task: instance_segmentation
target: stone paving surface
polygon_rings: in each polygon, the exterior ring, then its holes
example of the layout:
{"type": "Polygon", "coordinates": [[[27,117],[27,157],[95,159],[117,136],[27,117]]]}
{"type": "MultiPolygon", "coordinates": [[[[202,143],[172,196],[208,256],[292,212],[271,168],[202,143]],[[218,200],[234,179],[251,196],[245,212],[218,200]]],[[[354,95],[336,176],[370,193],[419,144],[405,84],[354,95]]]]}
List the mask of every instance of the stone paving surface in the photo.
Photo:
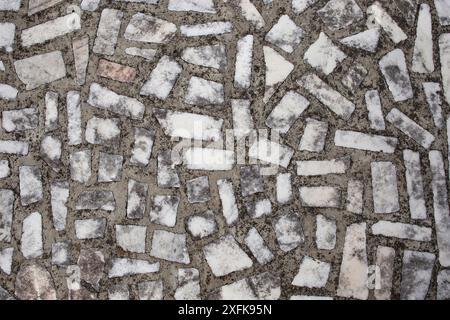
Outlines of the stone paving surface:
{"type": "Polygon", "coordinates": [[[450,0],[113,0],[0,0],[0,299],[450,299],[450,214],[449,210],[450,82],[450,0]]]}

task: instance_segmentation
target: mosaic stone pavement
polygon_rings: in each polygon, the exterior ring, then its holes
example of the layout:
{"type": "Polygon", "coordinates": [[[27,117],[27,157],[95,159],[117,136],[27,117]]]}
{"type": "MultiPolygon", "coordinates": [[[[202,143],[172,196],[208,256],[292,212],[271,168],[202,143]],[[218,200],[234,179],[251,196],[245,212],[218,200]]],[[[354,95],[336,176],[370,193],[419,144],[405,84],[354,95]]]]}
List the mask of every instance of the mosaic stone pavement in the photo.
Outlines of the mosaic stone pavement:
{"type": "Polygon", "coordinates": [[[448,196],[448,171],[450,123],[450,0],[399,0],[395,1],[319,0],[0,0],[0,299],[446,299],[450,298],[450,218],[448,196]]]}

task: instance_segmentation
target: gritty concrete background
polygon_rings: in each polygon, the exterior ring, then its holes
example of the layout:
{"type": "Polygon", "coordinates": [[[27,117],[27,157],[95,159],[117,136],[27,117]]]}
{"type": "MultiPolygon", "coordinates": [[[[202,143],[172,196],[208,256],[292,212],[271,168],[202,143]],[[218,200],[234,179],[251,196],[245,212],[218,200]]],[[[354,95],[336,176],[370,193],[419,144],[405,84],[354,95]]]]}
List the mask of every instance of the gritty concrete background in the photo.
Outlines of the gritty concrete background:
{"type": "MultiPolygon", "coordinates": [[[[168,0],[161,0],[158,6],[102,1],[97,12],[82,12],[82,30],[40,45],[24,48],[19,45],[20,30],[66,14],[70,5],[79,5],[79,1],[68,1],[29,17],[25,6],[17,13],[0,12],[0,21],[14,22],[17,28],[14,52],[10,54],[0,53],[0,58],[5,64],[6,72],[0,74],[0,82],[10,84],[21,91],[15,102],[0,101],[1,111],[38,105],[40,113],[40,125],[38,130],[10,133],[0,130],[0,139],[17,139],[31,142],[30,155],[23,157],[0,155],[0,159],[9,159],[12,172],[9,178],[0,180],[0,188],[12,189],[19,195],[18,166],[37,164],[41,166],[44,185],[44,201],[23,208],[16,197],[11,245],[15,250],[11,277],[0,272],[0,284],[10,292],[14,292],[15,275],[26,260],[20,255],[21,222],[31,212],[38,211],[43,214],[44,236],[44,254],[40,260],[53,275],[59,300],[67,297],[65,268],[51,265],[51,246],[53,242],[69,240],[72,244],[71,261],[76,264],[80,249],[86,247],[99,248],[105,255],[107,271],[111,255],[156,260],[148,255],[153,229],[163,229],[184,234],[186,217],[210,209],[215,210],[219,231],[211,237],[195,241],[188,236],[187,244],[192,266],[199,270],[203,298],[222,285],[265,271],[280,275],[283,300],[295,294],[322,295],[334,296],[337,287],[346,226],[356,222],[366,221],[370,225],[380,219],[373,211],[370,169],[370,162],[377,160],[391,161],[396,165],[401,209],[398,213],[384,215],[383,219],[408,223],[410,219],[402,155],[402,150],[408,148],[421,153],[428,217],[421,225],[432,227],[434,223],[427,152],[387,123],[384,135],[399,137],[399,146],[394,154],[373,153],[335,147],[333,141],[334,131],[338,129],[377,133],[370,130],[364,100],[365,91],[372,89],[379,89],[384,115],[395,106],[437,137],[431,149],[447,152],[445,133],[435,128],[421,86],[424,81],[440,81],[440,69],[437,36],[434,37],[435,72],[424,75],[410,73],[415,98],[401,103],[394,103],[378,67],[378,60],[396,47],[404,50],[409,67],[412,59],[415,35],[415,24],[409,25],[402,10],[398,8],[395,1],[379,1],[409,37],[397,46],[382,32],[377,52],[372,54],[339,46],[349,56],[328,77],[320,77],[356,104],[356,110],[349,121],[340,119],[307,92],[296,84],[295,80],[313,70],[303,59],[304,51],[316,40],[321,30],[334,40],[366,29],[364,19],[343,30],[332,32],[322,24],[316,13],[328,1],[320,0],[300,15],[292,12],[290,0],[279,0],[268,6],[257,0],[253,1],[267,24],[257,31],[231,3],[216,3],[218,13],[214,15],[194,13],[186,14],[166,11],[168,0]],[[251,98],[251,112],[257,128],[265,128],[265,120],[273,108],[288,90],[295,90],[306,97],[312,104],[284,137],[284,142],[296,151],[287,172],[292,172],[294,197],[290,204],[279,206],[275,198],[275,176],[265,176],[266,195],[271,199],[273,215],[255,220],[245,215],[243,198],[240,194],[239,166],[228,172],[191,172],[180,166],[178,170],[182,187],[178,189],[160,189],[156,182],[156,156],[159,150],[175,144],[163,132],[152,114],[152,108],[165,108],[204,114],[222,118],[226,129],[232,129],[230,98],[251,98]],[[138,98],[147,108],[142,122],[121,117],[121,144],[110,147],[84,144],[74,147],[67,145],[65,94],[71,90],[81,90],[83,126],[92,115],[105,116],[109,113],[89,107],[86,103],[91,82],[97,82],[120,94],[138,98]],[[126,194],[128,177],[150,184],[147,211],[155,194],[181,194],[176,227],[168,228],[150,223],[148,213],[137,224],[148,226],[146,254],[125,253],[115,245],[114,224],[126,224],[126,194]],[[145,45],[140,47],[159,49],[154,63],[126,55],[125,48],[137,45],[122,38],[130,17],[137,12],[154,14],[177,25],[213,21],[231,20],[234,25],[233,32],[224,35],[189,38],[182,37],[179,33],[166,45],[145,45]],[[82,191],[103,188],[114,191],[117,209],[110,213],[102,211],[89,212],[69,210],[66,231],[56,232],[52,224],[49,187],[51,182],[57,180],[70,180],[69,155],[72,150],[92,149],[92,177],[86,185],[71,181],[69,207],[74,209],[74,201],[82,191]],[[266,266],[260,266],[245,246],[241,246],[254,261],[252,268],[219,278],[213,276],[201,250],[204,245],[231,231],[241,244],[248,230],[252,225],[257,228],[276,258],[266,266]],[[282,14],[286,14],[306,32],[299,47],[290,55],[278,51],[295,65],[295,69],[265,106],[262,100],[265,80],[265,67],[262,49],[265,35],[282,14]],[[124,15],[115,55],[106,59],[137,68],[138,74],[133,84],[124,84],[96,76],[98,61],[102,57],[93,53],[92,49],[101,12],[105,8],[121,9],[124,15]],[[309,209],[300,207],[297,188],[306,183],[313,185],[329,184],[342,187],[344,200],[348,178],[361,179],[364,183],[364,214],[356,215],[341,209],[309,209]],[[13,72],[13,62],[20,59],[58,49],[63,52],[68,74],[66,78],[28,92],[13,72]],[[44,135],[44,97],[47,90],[59,93],[59,129],[53,133],[63,141],[62,170],[57,174],[43,162],[39,155],[40,140],[44,135]],[[173,91],[166,101],[139,96],[140,89],[161,56],[166,54],[176,58],[184,67],[173,91]],[[223,82],[225,87],[225,104],[221,107],[199,107],[186,105],[183,101],[187,81],[192,74],[211,80],[223,82]],[[274,218],[288,211],[300,212],[306,241],[296,249],[286,253],[279,249],[272,225],[274,218]],[[180,55],[184,47],[218,43],[226,43],[228,64],[224,72],[192,65],[181,60],[180,55]],[[345,176],[307,177],[295,177],[295,161],[314,158],[325,159],[341,157],[351,155],[352,167],[345,176]],[[333,264],[327,287],[320,289],[301,288],[290,285],[305,254],[333,264]],[[234,67],[237,40],[250,33],[255,35],[252,86],[248,91],[233,88],[234,67]],[[329,128],[324,151],[320,155],[298,151],[298,144],[308,116],[328,122],[329,128]],[[144,168],[128,165],[133,141],[133,126],[149,128],[157,132],[150,165],[144,168]],[[228,227],[223,219],[216,181],[224,177],[232,179],[241,217],[235,226],[228,227]],[[96,178],[99,151],[122,154],[125,159],[121,181],[107,184],[97,183],[96,178]],[[86,85],[80,87],[76,85],[71,40],[89,34],[91,48],[86,85]],[[319,212],[337,221],[337,240],[335,249],[330,251],[317,250],[315,244],[315,217],[319,212]],[[85,241],[75,239],[74,219],[105,216],[108,221],[105,238],[85,241]],[[187,180],[208,174],[212,199],[204,204],[188,204],[184,185],[187,180]],[[356,92],[350,92],[340,83],[348,68],[359,62],[370,72],[356,92]]],[[[400,293],[402,250],[409,249],[437,253],[435,233],[431,242],[425,243],[374,236],[368,233],[368,253],[369,265],[374,264],[377,245],[395,247],[396,255],[392,298],[398,300],[400,293]]],[[[112,279],[105,277],[100,282],[99,299],[107,299],[107,288],[116,283],[126,283],[134,285],[145,280],[163,279],[165,299],[172,299],[176,288],[177,269],[185,265],[160,260],[161,273],[112,279]]],[[[434,33],[436,35],[449,31],[439,25],[433,1],[421,0],[431,6],[434,33]]],[[[427,298],[434,299],[436,290],[435,279],[439,270],[436,262],[427,298]]],[[[372,1],[357,1],[364,13],[372,1]]],[[[132,285],[131,298],[137,298],[136,287],[132,285]]],[[[443,113],[448,115],[449,107],[444,102],[443,113]]],[[[7,246],[1,242],[0,248],[7,246]]]]}

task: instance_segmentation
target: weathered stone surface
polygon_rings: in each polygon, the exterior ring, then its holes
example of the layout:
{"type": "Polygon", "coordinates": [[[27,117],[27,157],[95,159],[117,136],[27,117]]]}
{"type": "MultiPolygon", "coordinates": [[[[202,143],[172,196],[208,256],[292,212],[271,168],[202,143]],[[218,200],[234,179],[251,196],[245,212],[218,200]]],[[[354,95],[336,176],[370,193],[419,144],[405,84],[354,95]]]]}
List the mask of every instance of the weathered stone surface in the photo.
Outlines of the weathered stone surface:
{"type": "Polygon", "coordinates": [[[32,263],[28,264],[22,265],[17,275],[15,285],[15,294],[19,300],[56,300],[57,296],[53,280],[47,269],[40,264],[36,263],[32,263]]]}
{"type": "Polygon", "coordinates": [[[299,215],[296,213],[288,213],[280,216],[274,220],[273,225],[276,235],[278,244],[281,250],[285,252],[288,252],[296,248],[304,242],[304,234],[302,224],[299,215]]]}
{"type": "Polygon", "coordinates": [[[186,245],[186,235],[174,233],[162,230],[156,230],[153,232],[152,245],[150,255],[157,258],[169,261],[185,264],[190,264],[190,259],[189,254],[186,245]]]}
{"type": "Polygon", "coordinates": [[[114,55],[119,34],[120,27],[122,22],[123,12],[118,10],[112,9],[107,8],[102,11],[100,21],[98,27],[93,49],[92,49],[94,53],[107,55],[111,56],[114,55]]]}
{"type": "Polygon", "coordinates": [[[405,300],[424,300],[428,292],[435,259],[435,255],[431,253],[405,250],[403,257],[402,277],[400,299],[405,300]]]}

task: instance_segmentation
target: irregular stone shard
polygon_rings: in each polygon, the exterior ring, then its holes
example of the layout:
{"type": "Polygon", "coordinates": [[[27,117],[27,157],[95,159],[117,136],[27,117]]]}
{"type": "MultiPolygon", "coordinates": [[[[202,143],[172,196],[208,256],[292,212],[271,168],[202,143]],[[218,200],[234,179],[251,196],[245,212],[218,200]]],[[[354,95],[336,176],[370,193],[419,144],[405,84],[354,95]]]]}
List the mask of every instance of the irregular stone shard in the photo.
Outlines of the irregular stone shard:
{"type": "Polygon", "coordinates": [[[316,176],[332,174],[342,174],[346,173],[349,165],[348,164],[350,159],[346,157],[346,158],[335,159],[327,160],[316,160],[298,161],[296,162],[297,170],[297,175],[302,176],[316,176]]]}
{"type": "Polygon", "coordinates": [[[101,152],[99,153],[98,176],[98,182],[116,182],[121,180],[122,176],[123,156],[119,155],[109,154],[101,152]]]}
{"type": "Polygon", "coordinates": [[[444,161],[441,152],[437,151],[430,151],[429,155],[430,167],[432,178],[431,187],[432,185],[433,199],[433,204],[435,224],[437,243],[439,254],[439,263],[444,267],[450,267],[450,214],[447,191],[447,179],[444,167],[444,161]]]}
{"type": "Polygon", "coordinates": [[[267,139],[262,137],[260,137],[250,146],[248,154],[250,158],[257,159],[269,163],[287,168],[289,164],[294,153],[294,151],[289,147],[267,139]]]}
{"type": "Polygon", "coordinates": [[[81,249],[80,252],[77,263],[80,269],[81,280],[86,282],[91,285],[97,290],[99,289],[99,281],[103,278],[104,274],[104,270],[105,260],[104,255],[101,251],[92,249],[81,249]]]}
{"type": "Polygon", "coordinates": [[[65,35],[67,34],[81,29],[81,19],[79,13],[72,13],[65,16],[60,17],[53,20],[48,21],[23,30],[21,36],[22,46],[27,47],[46,42],[65,35]]]}
{"type": "Polygon", "coordinates": [[[143,118],[145,110],[145,105],[136,99],[118,94],[96,83],[92,83],[90,87],[89,97],[87,102],[92,106],[101,109],[109,111],[116,114],[129,117],[136,120],[139,120],[143,118]]]}
{"type": "Polygon", "coordinates": [[[0,11],[19,11],[21,4],[22,0],[0,0],[0,11]]]}
{"type": "Polygon", "coordinates": [[[296,213],[291,212],[282,215],[276,218],[273,223],[273,227],[275,231],[277,242],[281,250],[285,252],[288,252],[296,248],[304,242],[304,234],[302,224],[299,215],[296,213]]]}
{"type": "Polygon", "coordinates": [[[285,204],[291,201],[292,197],[291,173],[281,173],[277,175],[276,186],[276,192],[277,202],[280,204],[285,204]]]}
{"type": "Polygon", "coordinates": [[[108,119],[98,118],[94,116],[90,119],[87,122],[85,134],[86,141],[89,143],[99,145],[116,145],[120,144],[120,134],[119,119],[114,118],[108,119]]]}
{"type": "Polygon", "coordinates": [[[215,220],[214,213],[209,210],[200,214],[196,214],[189,217],[186,222],[186,229],[191,235],[195,239],[201,239],[209,236],[218,231],[217,224],[215,220]]]}
{"type": "Polygon", "coordinates": [[[374,212],[383,214],[396,212],[400,210],[396,168],[394,164],[390,162],[372,162],[371,165],[372,183],[372,187],[374,208],[374,212]]]}
{"type": "Polygon", "coordinates": [[[266,82],[265,80],[266,87],[271,87],[276,85],[284,81],[290,74],[294,68],[294,65],[270,47],[264,45],[263,49],[264,53],[264,57],[266,69],[266,82]]]}
{"type": "Polygon", "coordinates": [[[9,176],[10,176],[11,172],[10,166],[9,165],[9,161],[7,160],[0,160],[0,179],[3,179],[9,176]]]}
{"type": "Polygon", "coordinates": [[[56,172],[60,172],[61,160],[60,162],[62,151],[62,144],[60,140],[52,136],[47,135],[42,139],[40,149],[40,154],[43,160],[56,172]]]}
{"type": "Polygon", "coordinates": [[[364,198],[363,200],[364,189],[364,185],[362,181],[358,180],[351,179],[348,181],[347,194],[347,201],[346,210],[350,212],[358,214],[362,214],[363,212],[364,198]]]}
{"type": "Polygon", "coordinates": [[[123,12],[118,10],[112,9],[107,8],[102,11],[99,24],[98,26],[96,38],[94,43],[93,52],[99,54],[110,55],[110,56],[114,55],[123,16],[123,12]]]}
{"type": "Polygon", "coordinates": [[[11,241],[11,231],[14,209],[14,201],[15,199],[13,190],[4,189],[0,189],[0,241],[9,242],[11,241]]]}
{"type": "Polygon", "coordinates": [[[397,109],[393,108],[386,117],[386,120],[394,125],[398,129],[415,141],[424,148],[427,149],[431,146],[435,139],[433,135],[397,109]]]}
{"type": "Polygon", "coordinates": [[[84,85],[85,83],[87,68],[89,61],[89,36],[85,36],[78,39],[73,40],[72,47],[74,58],[74,62],[76,73],[76,81],[78,85],[84,85]]]}
{"type": "Polygon", "coordinates": [[[189,170],[195,170],[220,171],[230,170],[234,167],[235,161],[235,156],[234,151],[208,148],[191,147],[186,150],[183,155],[183,162],[189,170]]]}
{"type": "Polygon", "coordinates": [[[163,109],[158,109],[154,108],[153,113],[166,134],[172,137],[175,137],[189,139],[211,141],[219,141],[222,137],[222,132],[223,120],[204,115],[174,111],[163,109]]]}
{"type": "Polygon", "coordinates": [[[115,211],[115,201],[113,192],[108,190],[95,190],[93,191],[83,191],[78,197],[76,201],[76,207],[75,205],[76,210],[96,210],[115,211]]]}
{"type": "Polygon", "coordinates": [[[238,0],[238,5],[240,9],[240,11],[244,18],[252,24],[256,29],[260,29],[265,26],[265,22],[261,14],[250,0],[238,0]]]}
{"type": "Polygon", "coordinates": [[[181,199],[177,196],[165,195],[156,195],[153,200],[153,206],[150,212],[150,222],[154,223],[169,227],[175,227],[177,219],[178,207],[181,199]]]}
{"type": "Polygon", "coordinates": [[[349,47],[362,50],[373,53],[377,51],[379,41],[380,33],[379,28],[373,28],[362,32],[346,37],[340,40],[340,44],[341,43],[349,47]]]}
{"type": "Polygon", "coordinates": [[[140,165],[145,166],[149,164],[155,137],[155,132],[142,128],[135,128],[134,133],[134,145],[132,150],[132,154],[130,159],[130,163],[136,165],[140,165]]]}
{"type": "Polygon", "coordinates": [[[333,250],[336,245],[336,233],[337,229],[336,225],[336,221],[328,219],[324,216],[320,214],[316,216],[316,243],[317,249],[322,250],[333,250]]]}
{"type": "Polygon", "coordinates": [[[328,130],[328,123],[324,122],[311,118],[306,118],[306,126],[300,141],[299,149],[303,151],[316,152],[322,152],[325,146],[325,141],[328,130]]]}
{"type": "Polygon", "coordinates": [[[345,120],[349,119],[355,109],[355,105],[350,101],[340,94],[340,93],[333,89],[316,75],[314,74],[309,74],[304,76],[296,82],[301,86],[304,87],[308,92],[317,98],[320,102],[326,106],[332,111],[345,120]]]}
{"type": "Polygon", "coordinates": [[[0,153],[8,154],[27,155],[28,153],[29,148],[29,144],[26,142],[11,140],[0,140],[0,153]]]}
{"type": "Polygon", "coordinates": [[[82,10],[89,11],[91,12],[96,11],[100,3],[100,0],[83,0],[80,6],[82,10]]]}
{"type": "Polygon", "coordinates": [[[232,235],[228,234],[223,236],[211,243],[203,247],[203,251],[206,261],[215,277],[219,277],[224,276],[233,272],[240,271],[252,267],[253,263],[246,253],[242,249],[232,235]]]}
{"type": "Polygon", "coordinates": [[[55,51],[38,55],[20,60],[17,60],[13,63],[18,77],[26,86],[26,90],[32,90],[41,86],[61,79],[66,77],[66,68],[61,51],[55,51]]]}
{"type": "Polygon", "coordinates": [[[365,95],[365,100],[368,111],[368,116],[370,123],[370,128],[376,130],[385,130],[385,125],[381,102],[378,91],[376,90],[368,90],[365,95]]]}
{"type": "Polygon", "coordinates": [[[318,1],[316,0],[292,0],[292,8],[295,13],[299,14],[303,12],[313,5],[318,1]]]}
{"type": "MultiPolygon", "coordinates": [[[[444,90],[444,95],[446,100],[449,105],[450,103],[450,33],[440,34],[439,40],[440,56],[441,69],[442,79],[442,83],[444,90]]],[[[449,6],[450,8],[450,3],[449,6]]]]}
{"type": "Polygon", "coordinates": [[[350,68],[350,69],[343,78],[341,82],[351,93],[354,93],[360,86],[367,75],[368,73],[367,69],[362,65],[361,64],[357,64],[350,68]]]}
{"type": "Polygon", "coordinates": [[[244,166],[240,167],[240,175],[241,193],[243,197],[247,196],[262,192],[264,191],[264,182],[262,177],[260,173],[260,167],[256,165],[250,166],[244,166]]]}
{"type": "Polygon", "coordinates": [[[322,72],[326,75],[328,75],[332,73],[339,63],[343,61],[347,57],[345,53],[340,50],[331,40],[325,33],[321,32],[318,38],[307,50],[304,55],[303,59],[315,69],[322,72]]]}
{"type": "Polygon", "coordinates": [[[401,49],[395,49],[384,56],[379,62],[379,66],[382,73],[385,78],[389,88],[393,97],[396,102],[404,101],[413,98],[413,90],[411,84],[405,59],[405,55],[401,49]]]}
{"type": "Polygon", "coordinates": [[[37,108],[23,108],[25,109],[8,110],[2,112],[2,126],[6,132],[21,131],[36,129],[39,124],[39,114],[37,108]]]}
{"type": "Polygon", "coordinates": [[[252,69],[253,55],[254,35],[246,35],[246,36],[238,40],[237,44],[236,55],[235,69],[234,80],[234,87],[241,89],[246,89],[250,87],[252,79],[252,69]]]}
{"type": "Polygon", "coordinates": [[[368,288],[367,284],[368,276],[368,265],[366,249],[366,223],[360,223],[358,224],[353,224],[347,227],[344,244],[343,255],[339,278],[339,283],[337,291],[338,296],[363,300],[368,299],[368,288]]]}
{"type": "Polygon", "coordinates": [[[21,265],[16,277],[15,288],[15,294],[18,299],[23,300],[56,300],[57,298],[53,280],[50,274],[45,267],[40,264],[33,262],[33,263],[21,265]]]}
{"type": "Polygon", "coordinates": [[[194,268],[189,268],[183,269],[179,268],[178,271],[178,285],[173,297],[177,300],[201,300],[200,291],[200,280],[199,271],[194,268]]]}
{"type": "Polygon", "coordinates": [[[175,84],[183,68],[173,59],[168,56],[163,56],[159,61],[155,68],[151,73],[149,79],[143,86],[140,91],[140,95],[147,96],[153,96],[159,99],[163,100],[167,99],[175,84]]]}
{"type": "Polygon", "coordinates": [[[181,57],[183,60],[189,63],[201,66],[223,70],[226,68],[227,64],[226,47],[222,44],[216,44],[212,45],[208,45],[195,47],[189,47],[183,50],[181,57]]]}
{"type": "Polygon", "coordinates": [[[417,241],[431,241],[431,235],[432,231],[431,228],[425,227],[421,227],[416,225],[400,223],[396,223],[388,221],[380,221],[372,225],[372,233],[375,235],[381,235],[387,237],[393,237],[401,239],[407,239],[417,241]]]}
{"type": "Polygon", "coordinates": [[[448,0],[434,0],[434,5],[435,5],[440,24],[443,26],[447,26],[450,25],[450,1],[448,0]]]}
{"type": "Polygon", "coordinates": [[[64,230],[66,226],[67,216],[68,211],[67,204],[69,197],[69,183],[66,181],[57,181],[52,183],[50,188],[51,200],[51,206],[54,228],[55,226],[55,230],[60,231],[64,230]]]}
{"type": "Polygon", "coordinates": [[[203,203],[209,201],[211,198],[209,182],[208,176],[202,176],[197,178],[186,181],[187,196],[189,203],[203,203]]]}
{"type": "Polygon", "coordinates": [[[70,255],[69,257],[70,251],[70,243],[66,241],[62,242],[56,242],[52,244],[52,265],[64,266],[69,264],[70,260],[70,255]]]}
{"type": "Polygon", "coordinates": [[[81,271],[79,265],[71,265],[66,267],[66,276],[67,274],[66,282],[68,293],[67,300],[92,300],[96,299],[96,295],[90,292],[85,286],[81,284],[81,271]]]}
{"type": "Polygon", "coordinates": [[[127,210],[127,217],[131,219],[142,219],[144,216],[146,208],[146,204],[148,191],[148,184],[137,181],[133,179],[128,179],[128,190],[127,207],[126,212],[127,210]]]}
{"type": "Polygon", "coordinates": [[[216,13],[216,12],[213,0],[200,0],[195,1],[189,0],[170,0],[168,6],[168,10],[171,11],[191,11],[205,13],[216,13]]]}
{"type": "Polygon", "coordinates": [[[155,281],[146,281],[138,283],[138,292],[139,300],[162,300],[163,298],[163,291],[164,289],[162,280],[159,280],[155,281]]]}
{"type": "Polygon", "coordinates": [[[192,37],[212,35],[219,35],[231,32],[233,28],[232,23],[227,21],[218,21],[216,22],[208,22],[203,24],[189,25],[181,25],[180,30],[181,34],[187,37],[192,37]]]}
{"type": "Polygon", "coordinates": [[[435,259],[435,255],[431,253],[406,250],[405,249],[403,257],[402,277],[400,295],[400,300],[423,300],[426,298],[429,288],[435,259]]]}
{"type": "Polygon", "coordinates": [[[441,270],[438,275],[437,280],[437,300],[449,300],[450,298],[450,271],[448,270],[441,270]]]}
{"type": "Polygon", "coordinates": [[[269,115],[265,122],[268,127],[272,129],[276,130],[283,134],[287,133],[292,126],[295,122],[300,116],[308,107],[310,103],[306,98],[299,94],[294,91],[288,91],[283,97],[280,101],[275,107],[269,115]]]}
{"type": "Polygon", "coordinates": [[[186,244],[186,234],[179,234],[166,231],[162,230],[155,230],[153,234],[152,245],[150,255],[157,258],[169,261],[174,262],[185,264],[190,264],[190,259],[186,244]]]}
{"type": "Polygon", "coordinates": [[[104,235],[106,228],[106,218],[92,218],[94,219],[75,220],[75,233],[77,238],[81,240],[93,239],[102,238],[104,235]]]}
{"type": "Polygon", "coordinates": [[[6,100],[8,101],[12,101],[16,99],[18,94],[18,90],[15,88],[9,85],[5,84],[0,84],[0,99],[6,100]]]}
{"type": "Polygon", "coordinates": [[[81,116],[82,118],[81,111],[81,99],[80,92],[74,91],[69,91],[67,94],[67,125],[68,145],[77,145],[82,143],[82,130],[81,125],[82,127],[81,121],[82,123],[81,116]]]}
{"type": "Polygon", "coordinates": [[[269,31],[265,36],[265,40],[275,45],[286,52],[291,53],[297,48],[301,41],[303,37],[303,30],[299,27],[292,21],[288,15],[282,15],[277,22],[269,31]]]}
{"type": "Polygon", "coordinates": [[[376,255],[376,265],[379,270],[379,278],[375,280],[377,285],[377,286],[374,290],[374,295],[377,300],[391,300],[391,293],[393,276],[395,255],[395,251],[393,248],[381,246],[378,245],[376,255]]]}
{"type": "Polygon", "coordinates": [[[428,106],[433,117],[434,125],[439,129],[443,129],[445,122],[442,111],[441,89],[440,83],[432,82],[423,82],[422,84],[428,106]]]}
{"type": "Polygon", "coordinates": [[[145,253],[146,241],[146,234],[147,228],[143,226],[131,225],[116,225],[115,227],[116,241],[117,245],[124,250],[129,252],[140,253],[145,253]]]}
{"type": "Polygon", "coordinates": [[[220,105],[224,103],[224,89],[223,84],[194,76],[189,79],[187,91],[184,100],[184,102],[188,104],[201,106],[214,105],[220,105]]]}
{"type": "Polygon", "coordinates": [[[158,153],[158,163],[157,182],[159,187],[164,188],[176,188],[180,187],[180,180],[176,169],[176,165],[182,164],[178,154],[174,156],[172,150],[163,150],[158,153]]]}
{"type": "Polygon", "coordinates": [[[166,43],[173,37],[177,30],[177,26],[172,23],[152,16],[146,15],[142,13],[137,13],[131,17],[130,22],[125,31],[124,37],[128,40],[135,41],[161,44],[166,43]]]}
{"type": "Polygon", "coordinates": [[[410,150],[403,150],[403,158],[406,171],[405,174],[406,176],[407,190],[409,198],[409,202],[410,214],[412,219],[427,219],[427,212],[424,194],[423,178],[422,177],[421,170],[420,155],[418,152],[414,152],[410,150]]]}
{"type": "Polygon", "coordinates": [[[0,249],[0,270],[7,275],[11,275],[11,270],[13,259],[14,248],[11,247],[9,248],[0,249]]]}
{"type": "Polygon", "coordinates": [[[245,244],[249,249],[260,265],[264,265],[271,261],[275,257],[265,243],[263,239],[259,233],[256,228],[252,227],[248,232],[244,240],[245,244]]]}
{"type": "Polygon", "coordinates": [[[330,0],[324,7],[317,11],[317,13],[323,22],[329,29],[333,31],[347,27],[356,22],[362,19],[364,15],[361,9],[358,5],[356,1],[352,0],[330,0]]]}
{"type": "Polygon", "coordinates": [[[155,49],[139,48],[135,47],[130,47],[125,49],[125,53],[132,56],[139,57],[143,58],[151,62],[152,60],[153,62],[155,58],[157,53],[157,50],[155,49]]]}
{"type": "Polygon", "coordinates": [[[373,135],[354,131],[336,130],[334,140],[335,145],[341,147],[348,148],[357,149],[376,152],[382,152],[390,154],[394,152],[396,148],[398,141],[396,138],[377,135],[373,135]]]}
{"type": "Polygon", "coordinates": [[[429,5],[425,4],[421,4],[419,14],[417,25],[417,32],[413,55],[412,66],[412,71],[419,73],[430,73],[434,71],[433,50],[432,25],[430,9],[429,5]]]}
{"type": "Polygon", "coordinates": [[[299,270],[297,274],[292,281],[292,285],[296,286],[312,288],[321,288],[325,286],[328,281],[329,274],[331,269],[331,264],[329,263],[318,260],[305,255],[300,265],[299,270]]]}
{"type": "Polygon", "coordinates": [[[22,226],[21,249],[23,256],[27,259],[38,258],[42,256],[43,252],[43,245],[42,222],[42,215],[38,212],[32,212],[28,217],[24,219],[22,226]]]}
{"type": "Polygon", "coordinates": [[[91,176],[91,151],[87,149],[88,150],[83,150],[71,153],[70,156],[70,167],[71,179],[78,182],[83,183],[87,183],[91,176]]]}
{"type": "Polygon", "coordinates": [[[366,24],[369,29],[373,28],[377,28],[381,27],[391,39],[395,44],[396,44],[407,39],[407,35],[403,31],[387,12],[384,9],[378,1],[375,1],[372,5],[367,8],[367,20],[366,24]]]}
{"type": "Polygon", "coordinates": [[[332,208],[339,208],[341,204],[341,193],[340,189],[336,187],[326,186],[319,186],[315,187],[299,187],[301,205],[304,207],[332,208]]]}
{"type": "Polygon", "coordinates": [[[8,53],[13,51],[13,47],[15,39],[15,33],[16,25],[12,23],[6,22],[4,23],[0,23],[0,49],[2,49],[8,53]]]}
{"type": "Polygon", "coordinates": [[[43,198],[43,191],[41,169],[37,166],[28,166],[24,165],[19,167],[20,196],[22,205],[25,206],[41,201],[43,198]]]}
{"type": "Polygon", "coordinates": [[[57,129],[59,125],[58,122],[58,100],[59,96],[58,93],[49,91],[51,92],[46,92],[45,99],[45,131],[47,132],[52,131],[57,129]]]}
{"type": "Polygon", "coordinates": [[[128,66],[112,62],[104,59],[100,59],[98,65],[97,71],[97,75],[101,77],[109,78],[116,81],[128,83],[133,82],[136,76],[136,69],[128,66]]]}
{"type": "Polygon", "coordinates": [[[160,269],[160,263],[158,262],[154,263],[144,260],[125,258],[113,258],[111,268],[108,273],[108,277],[111,278],[121,277],[133,275],[145,274],[158,272],[160,269]]]}
{"type": "Polygon", "coordinates": [[[239,216],[239,212],[231,180],[226,179],[222,179],[217,181],[217,185],[221,202],[223,215],[227,224],[230,225],[234,223],[238,220],[239,216]]]}
{"type": "Polygon", "coordinates": [[[232,99],[231,101],[233,121],[233,133],[235,137],[239,139],[248,136],[253,132],[254,128],[254,122],[253,117],[251,113],[250,106],[250,100],[244,99],[232,99]]]}

